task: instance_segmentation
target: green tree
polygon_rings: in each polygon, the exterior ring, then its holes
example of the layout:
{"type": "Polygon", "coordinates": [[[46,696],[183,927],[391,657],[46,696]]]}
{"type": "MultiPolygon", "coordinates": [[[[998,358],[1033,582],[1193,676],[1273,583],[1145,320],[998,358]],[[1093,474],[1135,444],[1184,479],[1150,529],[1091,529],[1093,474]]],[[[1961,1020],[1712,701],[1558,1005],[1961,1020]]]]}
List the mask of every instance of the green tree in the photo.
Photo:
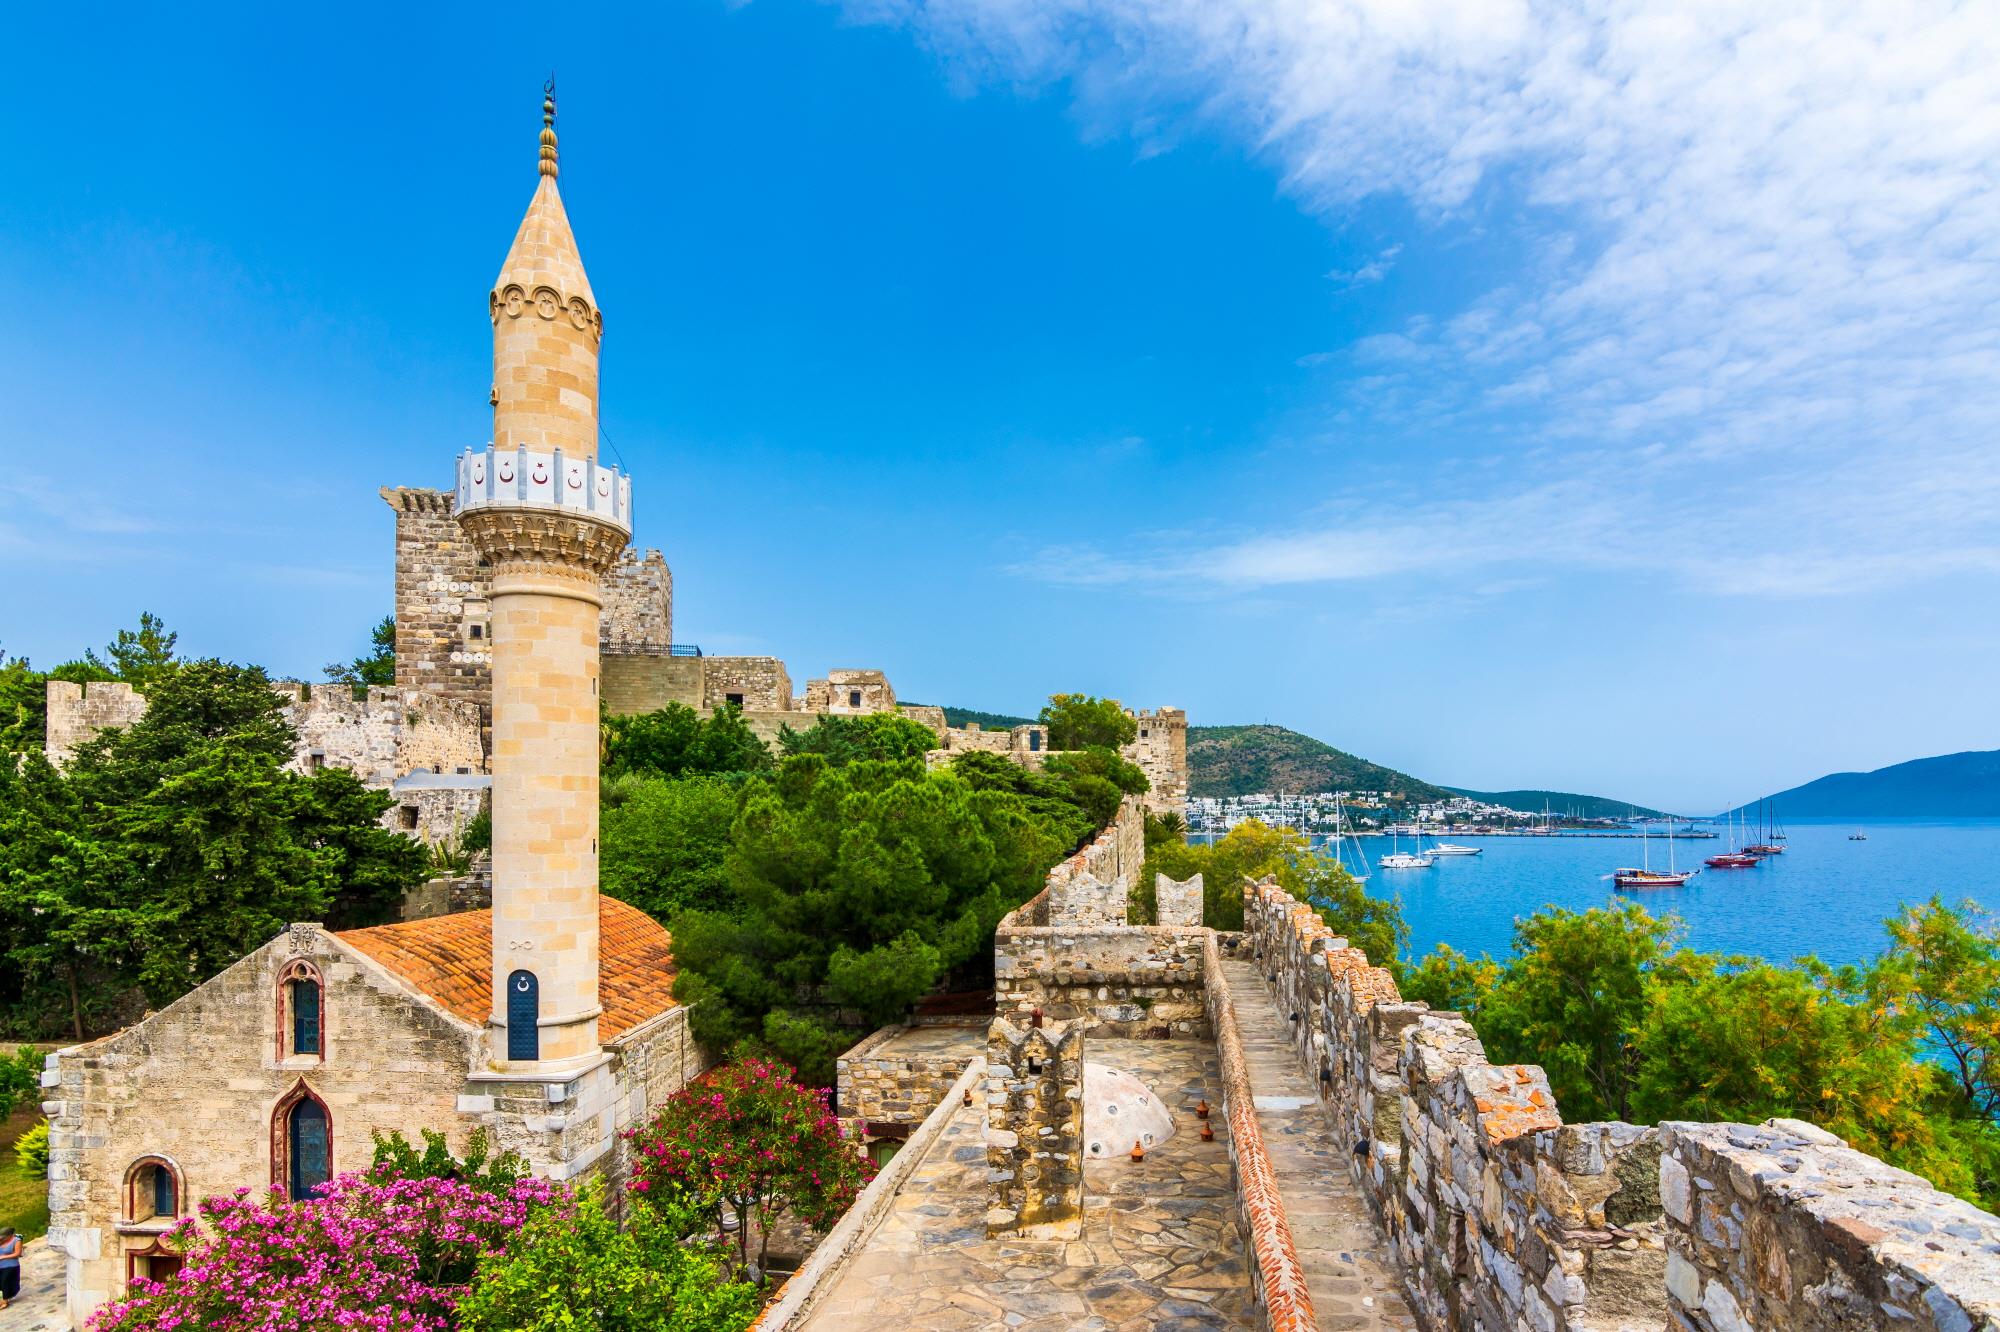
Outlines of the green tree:
{"type": "Polygon", "coordinates": [[[46,733],[46,674],[33,669],[26,658],[9,658],[0,651],[0,755],[42,751],[46,733]]]}
{"type": "Polygon", "coordinates": [[[724,1050],[747,1038],[765,1040],[815,1081],[826,1082],[832,1071],[823,1032],[839,1007],[850,1007],[872,1026],[899,1018],[952,967],[986,959],[997,920],[1037,891],[1045,870],[1067,851],[1006,791],[973,788],[952,772],[926,772],[921,762],[857,762],[837,767],[816,753],[784,759],[775,778],[754,779],[745,787],[725,866],[739,906],[734,913],[689,911],[676,920],[677,996],[688,1005],[698,1040],[724,1050]]]}
{"type": "Polygon", "coordinates": [[[1551,907],[1516,923],[1514,955],[1482,1012],[1480,1030],[1496,1062],[1540,1062],[1567,1117],[1576,1121],[1629,1117],[1639,1058],[1634,1041],[1648,1010],[1650,986],[1663,975],[1677,977],[1682,962],[1673,954],[1682,932],[1677,918],[1652,916],[1636,903],[1576,912],[1551,907]]]}
{"type": "Polygon", "coordinates": [[[599,1191],[591,1188],[569,1209],[541,1209],[501,1251],[484,1257],[455,1315],[460,1332],[739,1332],[755,1319],[760,1301],[756,1286],[729,1279],[712,1246],[689,1245],[685,1238],[701,1218],[693,1207],[634,1209],[624,1229],[605,1213],[599,1191]]]}
{"type": "Polygon", "coordinates": [[[648,713],[606,717],[603,723],[604,743],[603,768],[606,776],[636,775],[671,778],[694,774],[768,773],[774,765],[769,749],[744,722],[740,707],[728,703],[704,720],[694,709],[672,702],[663,709],[648,713]]]}
{"type": "Polygon", "coordinates": [[[1409,932],[1397,901],[1369,896],[1362,883],[1330,857],[1314,855],[1293,861],[1279,873],[1279,884],[1308,903],[1325,924],[1345,936],[1351,946],[1362,950],[1373,965],[1398,972],[1409,941],[1409,932]]]}
{"type": "Polygon", "coordinates": [[[1294,871],[1311,857],[1310,840],[1290,828],[1274,828],[1257,820],[1245,820],[1212,844],[1198,845],[1165,841],[1151,848],[1142,875],[1145,900],[1150,901],[1156,872],[1183,881],[1200,872],[1204,879],[1204,924],[1216,929],[1241,930],[1244,924],[1244,882],[1276,874],[1297,896],[1301,880],[1294,871]]]}
{"type": "Polygon", "coordinates": [[[1118,700],[1097,698],[1084,694],[1054,694],[1041,710],[1039,720],[1047,729],[1049,746],[1057,751],[1106,746],[1114,750],[1134,741],[1137,735],[1137,721],[1125,712],[1118,700]]]}
{"type": "Polygon", "coordinates": [[[8,958],[28,981],[55,985],[67,993],[69,1026],[78,1038],[85,1036],[87,995],[100,1002],[138,984],[156,1007],[171,1001],[263,943],[291,920],[375,919],[401,889],[422,878],[422,849],[375,826],[389,797],[362,789],[350,775],[328,771],[308,778],[283,770],[293,751],[293,735],[263,671],[209,660],[182,663],[152,678],[146,714],[129,729],[104,731],[83,746],[62,773],[32,754],[0,778],[0,912],[31,925],[10,935],[8,958]]]}
{"type": "Polygon", "coordinates": [[[685,910],[729,911],[734,903],[725,866],[737,805],[737,791],[727,780],[709,776],[689,776],[674,780],[628,775],[607,781],[603,789],[600,840],[600,885],[607,893],[640,908],[662,922],[671,923],[685,910]]]}
{"type": "Polygon", "coordinates": [[[370,634],[372,651],[345,663],[330,663],[324,668],[328,681],[363,686],[392,686],[395,682],[395,621],[392,613],[376,624],[370,634]]]}
{"type": "Polygon", "coordinates": [[[45,1059],[44,1052],[32,1046],[23,1046],[10,1055],[0,1055],[0,1122],[10,1117],[18,1106],[40,1098],[41,1080],[45,1059]]]}
{"type": "Polygon", "coordinates": [[[1070,852],[1080,847],[1107,825],[1116,805],[1109,814],[1102,812],[1102,801],[1077,790],[1074,784],[1056,775],[1030,769],[1002,755],[984,751],[966,751],[952,760],[951,771],[971,789],[1009,793],[1019,798],[1024,811],[1070,852]]]}
{"type": "Polygon", "coordinates": [[[1437,1010],[1456,1012],[1478,1027],[1500,979],[1502,968],[1489,957],[1471,958],[1442,942],[1417,963],[1404,969],[1399,987],[1404,999],[1422,1002],[1437,1010]]]}
{"type": "Polygon", "coordinates": [[[82,664],[93,671],[103,673],[97,677],[124,681],[143,691],[161,676],[172,671],[178,663],[175,652],[178,634],[166,630],[162,620],[149,612],[142,612],[138,627],[133,630],[119,630],[102,659],[93,651],[87,650],[82,664]]]}
{"type": "Polygon", "coordinates": [[[454,1155],[443,1133],[428,1128],[421,1131],[423,1146],[420,1150],[399,1131],[375,1132],[369,1178],[378,1182],[434,1178],[461,1182],[488,1194],[504,1195],[531,1172],[525,1159],[512,1150],[494,1154],[490,1135],[484,1126],[472,1130],[464,1157],[454,1155]]]}
{"type": "Polygon", "coordinates": [[[779,745],[783,755],[819,754],[836,766],[864,760],[892,761],[922,758],[927,752],[938,747],[938,736],[927,726],[893,713],[875,713],[857,716],[820,715],[813,726],[801,732],[781,726],[779,745]]]}
{"type": "Polygon", "coordinates": [[[1925,1047],[1950,1075],[1971,1114],[2000,1124],[2000,924],[1974,902],[1967,901],[1954,909],[1935,896],[1926,903],[1907,907],[1884,923],[1892,943],[1871,974],[1870,985],[1878,1001],[1919,1021],[1925,1047]]]}

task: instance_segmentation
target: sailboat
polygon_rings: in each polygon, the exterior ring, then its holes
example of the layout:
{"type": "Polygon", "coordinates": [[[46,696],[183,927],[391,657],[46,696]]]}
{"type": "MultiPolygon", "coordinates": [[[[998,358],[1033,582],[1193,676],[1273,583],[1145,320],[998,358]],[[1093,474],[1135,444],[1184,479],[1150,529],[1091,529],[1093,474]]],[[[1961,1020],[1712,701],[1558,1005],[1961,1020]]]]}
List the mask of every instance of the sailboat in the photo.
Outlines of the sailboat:
{"type": "Polygon", "coordinates": [[[1741,841],[1735,817],[1733,812],[1730,816],[1730,839],[1737,849],[1708,857],[1704,862],[1708,867],[1722,869],[1753,868],[1758,862],[1758,857],[1749,854],[1741,849],[1741,841]]]}
{"type": "Polygon", "coordinates": [[[1333,856],[1337,864],[1358,882],[1366,882],[1369,876],[1369,866],[1357,835],[1345,825],[1344,807],[1336,796],[1335,805],[1335,828],[1332,844],[1333,856]],[[1345,862],[1343,855],[1343,842],[1351,842],[1354,865],[1350,867],[1345,862]]]}
{"type": "Polygon", "coordinates": [[[1378,862],[1379,867],[1385,869],[1408,869],[1433,867],[1435,863],[1433,856],[1421,853],[1421,842],[1419,834],[1419,852],[1414,854],[1400,852],[1400,831],[1395,833],[1394,848],[1391,853],[1383,855],[1378,862]]]}
{"type": "Polygon", "coordinates": [[[1646,830],[1642,827],[1642,844],[1645,862],[1645,868],[1623,867],[1614,870],[1611,876],[1615,887],[1620,889],[1676,887],[1685,885],[1698,871],[1676,872],[1673,868],[1673,839],[1670,826],[1668,838],[1670,868],[1665,873],[1650,870],[1650,842],[1646,830]]]}
{"type": "Polygon", "coordinates": [[[1784,837],[1782,833],[1773,834],[1770,827],[1770,821],[1766,807],[1768,802],[1761,799],[1758,803],[1760,826],[1760,842],[1742,848],[1743,853],[1758,857],[1780,854],[1784,853],[1785,847],[1777,843],[1784,837]]]}
{"type": "Polygon", "coordinates": [[[1853,841],[1863,841],[1868,840],[1867,835],[1859,829],[1848,835],[1848,840],[1853,841]]]}

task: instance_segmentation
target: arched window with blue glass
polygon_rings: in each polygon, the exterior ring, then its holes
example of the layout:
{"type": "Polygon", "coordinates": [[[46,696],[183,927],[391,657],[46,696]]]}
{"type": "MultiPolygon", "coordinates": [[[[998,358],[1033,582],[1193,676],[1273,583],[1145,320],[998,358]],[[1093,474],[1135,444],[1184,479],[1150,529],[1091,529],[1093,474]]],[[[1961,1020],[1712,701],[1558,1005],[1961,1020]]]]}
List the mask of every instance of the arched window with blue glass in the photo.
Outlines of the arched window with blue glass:
{"type": "Polygon", "coordinates": [[[324,996],[323,981],[317,968],[307,961],[296,959],[286,965],[279,978],[280,1058],[307,1058],[324,1059],[324,996]]]}
{"type": "Polygon", "coordinates": [[[516,970],[508,977],[506,1011],[508,1060],[531,1062],[539,1059],[539,990],[537,977],[528,970],[516,970]]]}
{"type": "Polygon", "coordinates": [[[312,1198],[319,1186],[332,1178],[331,1120],[326,1105],[302,1082],[279,1104],[273,1118],[273,1186],[295,1201],[312,1198]]]}

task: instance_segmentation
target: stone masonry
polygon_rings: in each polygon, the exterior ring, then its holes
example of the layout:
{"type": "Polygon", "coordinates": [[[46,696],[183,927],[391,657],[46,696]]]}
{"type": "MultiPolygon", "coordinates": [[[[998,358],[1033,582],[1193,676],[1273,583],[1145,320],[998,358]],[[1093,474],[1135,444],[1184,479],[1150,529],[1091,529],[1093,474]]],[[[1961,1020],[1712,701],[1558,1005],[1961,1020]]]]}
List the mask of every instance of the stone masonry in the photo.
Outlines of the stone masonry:
{"type": "Polygon", "coordinates": [[[1084,1021],[1033,1020],[1019,1027],[1001,1016],[989,1028],[985,1087],[988,1124],[986,1137],[989,1195],[986,1229],[989,1236],[1015,1233],[1042,1239],[1074,1239],[1080,1234],[1083,1211],[1084,1154],[1083,1146],[1084,1021]]]}
{"type": "Polygon", "coordinates": [[[131,685],[121,682],[97,682],[86,685],[51,679],[46,685],[47,723],[44,748],[49,763],[62,767],[80,746],[103,729],[120,729],[130,726],[145,714],[146,701],[131,685]]]}
{"type": "Polygon", "coordinates": [[[1158,925],[1176,928],[1198,927],[1202,924],[1204,905],[1204,877],[1199,872],[1186,881],[1177,881],[1163,874],[1156,874],[1155,883],[1157,912],[1156,917],[1158,925]]]}

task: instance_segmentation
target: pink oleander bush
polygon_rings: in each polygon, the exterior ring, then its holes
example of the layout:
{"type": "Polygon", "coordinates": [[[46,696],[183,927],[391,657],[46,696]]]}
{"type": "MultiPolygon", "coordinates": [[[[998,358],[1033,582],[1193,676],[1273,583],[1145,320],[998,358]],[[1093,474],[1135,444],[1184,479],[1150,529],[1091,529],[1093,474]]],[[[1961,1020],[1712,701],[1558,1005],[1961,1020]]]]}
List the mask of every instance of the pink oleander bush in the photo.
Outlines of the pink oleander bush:
{"type": "Polygon", "coordinates": [[[482,1259],[504,1254],[533,1215],[575,1206],[569,1191],[535,1177],[517,1180],[503,1192],[486,1191],[462,1181],[438,1178],[388,1178],[349,1174],[333,1179],[310,1201],[254,1200],[247,1190],[201,1203],[202,1221],[185,1221],[172,1236],[185,1255],[184,1270],[163,1282],[135,1280],[131,1299],[101,1308],[89,1321],[90,1332],[320,1332],[328,1328],[359,1332],[447,1332],[455,1326],[455,1311],[482,1259]]]}
{"type": "Polygon", "coordinates": [[[662,1208],[696,1207],[708,1213],[719,1240],[735,1239],[741,1269],[749,1269],[752,1231],[760,1235],[756,1269],[765,1271],[770,1231],[788,1215],[823,1233],[845,1212],[874,1173],[874,1166],[845,1135],[828,1105],[828,1090],[801,1086],[790,1066],[752,1057],[723,1066],[665,1101],[651,1124],[627,1134],[634,1147],[632,1178],[626,1187],[643,1202],[662,1208]],[[731,1237],[723,1221],[738,1209],[745,1215],[731,1237]]]}

